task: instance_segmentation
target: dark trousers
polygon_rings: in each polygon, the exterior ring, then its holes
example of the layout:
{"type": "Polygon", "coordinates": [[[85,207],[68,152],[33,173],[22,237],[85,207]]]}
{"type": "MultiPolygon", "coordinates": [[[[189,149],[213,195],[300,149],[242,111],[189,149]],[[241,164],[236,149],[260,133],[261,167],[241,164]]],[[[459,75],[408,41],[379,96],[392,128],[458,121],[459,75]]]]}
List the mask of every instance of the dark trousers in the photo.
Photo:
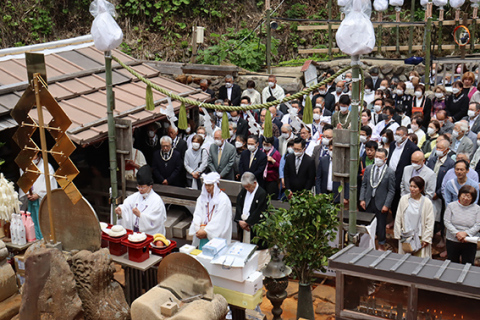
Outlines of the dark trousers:
{"type": "Polygon", "coordinates": [[[278,199],[279,191],[279,186],[278,181],[265,181],[265,189],[268,195],[271,195],[272,199],[274,200],[278,199]]]}
{"type": "Polygon", "coordinates": [[[396,214],[401,196],[400,193],[400,186],[397,190],[396,188],[395,194],[392,201],[391,208],[392,213],[393,221],[395,221],[396,214]]]}
{"type": "Polygon", "coordinates": [[[477,244],[471,243],[464,243],[447,240],[446,242],[446,246],[448,259],[453,262],[465,264],[470,263],[474,265],[477,248],[477,244]],[[461,256],[461,261],[459,260],[461,256]]]}
{"type": "Polygon", "coordinates": [[[384,245],[386,241],[386,235],[387,213],[382,213],[381,210],[383,208],[377,208],[375,204],[375,197],[372,197],[366,209],[366,212],[374,213],[376,218],[377,218],[377,224],[376,233],[378,242],[380,245],[384,245]]]}

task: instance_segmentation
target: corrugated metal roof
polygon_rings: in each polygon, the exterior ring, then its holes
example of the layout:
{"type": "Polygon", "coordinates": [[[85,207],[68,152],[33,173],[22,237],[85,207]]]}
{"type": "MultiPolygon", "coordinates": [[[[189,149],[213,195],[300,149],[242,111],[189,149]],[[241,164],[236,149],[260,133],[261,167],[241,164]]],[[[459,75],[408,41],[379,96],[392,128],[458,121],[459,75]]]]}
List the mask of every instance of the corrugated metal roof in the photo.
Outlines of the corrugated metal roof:
{"type": "MultiPolygon", "coordinates": [[[[48,54],[45,59],[50,92],[73,122],[67,132],[72,141],[83,146],[102,140],[107,136],[107,116],[104,62],[104,54],[96,49],[93,45],[86,47],[84,43],[78,48],[72,47],[71,50],[48,54]]],[[[160,107],[166,107],[166,96],[153,90],[154,100],[158,106],[155,111],[144,110],[146,85],[135,78],[128,72],[113,62],[113,90],[115,94],[115,116],[130,120],[135,127],[164,117],[159,111],[160,107]]],[[[19,100],[26,88],[27,75],[24,57],[17,55],[10,59],[4,56],[0,63],[0,127],[0,131],[13,126],[9,113],[19,100]]],[[[145,64],[139,62],[117,50],[113,50],[112,54],[118,57],[123,62],[128,64],[139,73],[148,78],[154,83],[176,94],[200,101],[207,99],[208,95],[190,87],[159,75],[159,71],[145,64]]],[[[173,105],[177,112],[181,104],[174,101],[173,105]]],[[[34,108],[30,115],[37,120],[37,113],[34,108]]],[[[51,119],[50,115],[45,115],[46,123],[51,119]]]]}

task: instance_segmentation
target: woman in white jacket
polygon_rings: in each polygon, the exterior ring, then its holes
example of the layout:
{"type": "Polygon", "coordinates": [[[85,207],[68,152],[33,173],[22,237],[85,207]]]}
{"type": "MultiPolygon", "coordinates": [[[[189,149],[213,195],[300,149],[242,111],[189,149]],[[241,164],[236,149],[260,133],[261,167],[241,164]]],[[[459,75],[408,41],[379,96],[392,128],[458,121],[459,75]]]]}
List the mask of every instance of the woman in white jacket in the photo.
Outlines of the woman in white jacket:
{"type": "Polygon", "coordinates": [[[405,253],[400,242],[402,232],[406,232],[413,231],[418,233],[421,245],[421,249],[411,254],[420,257],[432,257],[432,242],[435,218],[432,203],[424,194],[425,182],[421,177],[415,176],[410,179],[410,193],[403,196],[400,200],[395,221],[394,234],[394,238],[399,240],[399,246],[398,253],[403,254],[405,253]]]}

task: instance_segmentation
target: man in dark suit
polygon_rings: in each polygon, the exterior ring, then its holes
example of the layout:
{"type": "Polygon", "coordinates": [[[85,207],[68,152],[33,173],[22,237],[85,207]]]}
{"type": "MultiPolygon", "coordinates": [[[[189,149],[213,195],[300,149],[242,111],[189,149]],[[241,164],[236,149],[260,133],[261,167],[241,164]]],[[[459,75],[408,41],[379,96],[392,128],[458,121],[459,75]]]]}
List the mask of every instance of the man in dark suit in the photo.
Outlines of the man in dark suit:
{"type": "Polygon", "coordinates": [[[157,133],[160,127],[156,122],[151,123],[145,127],[142,127],[141,130],[135,130],[134,134],[136,135],[135,144],[134,142],[134,147],[140,150],[144,154],[147,164],[149,164],[151,167],[153,163],[153,155],[161,148],[158,134],[157,133]]]}
{"type": "Polygon", "coordinates": [[[236,136],[241,135],[245,137],[249,136],[248,135],[249,125],[248,127],[248,122],[239,115],[238,111],[231,111],[230,114],[231,117],[229,121],[237,124],[236,131],[236,136]]]}
{"type": "Polygon", "coordinates": [[[225,77],[225,85],[220,87],[219,92],[219,94],[218,98],[225,101],[225,100],[229,100],[230,101],[232,106],[240,106],[241,96],[242,92],[240,87],[236,84],[234,84],[234,80],[232,75],[228,75],[226,76],[225,77]]]}
{"type": "Polygon", "coordinates": [[[327,85],[323,85],[318,88],[319,93],[313,96],[312,99],[312,104],[314,103],[318,103],[318,98],[321,97],[324,99],[324,106],[325,110],[327,110],[331,113],[335,108],[335,98],[330,94],[328,93],[336,91],[335,90],[335,86],[332,86],[333,89],[331,91],[327,91],[327,85]]]}
{"type": "Polygon", "coordinates": [[[181,176],[181,172],[183,167],[183,160],[179,152],[172,148],[172,139],[168,136],[163,136],[160,140],[161,150],[155,152],[153,156],[153,167],[152,165],[154,179],[155,183],[166,185],[178,186],[179,187],[184,187],[183,182],[184,181],[181,176]]]}
{"type": "Polygon", "coordinates": [[[168,135],[172,140],[172,148],[178,151],[183,159],[184,159],[185,153],[188,148],[186,141],[178,137],[178,128],[176,127],[170,126],[168,129],[168,135]]]}
{"type": "MultiPolygon", "coordinates": [[[[331,155],[333,151],[333,143],[331,140],[328,147],[330,152],[325,156],[320,158],[319,163],[317,168],[316,183],[315,182],[316,190],[316,194],[333,194],[334,203],[340,203],[340,194],[337,189],[341,186],[340,182],[333,181],[333,174],[332,159],[331,155]]],[[[345,192],[345,204],[348,203],[349,196],[348,191],[348,186],[344,188],[345,192]]]]}
{"type": "Polygon", "coordinates": [[[380,86],[381,80],[383,79],[379,78],[379,69],[376,67],[374,67],[370,69],[370,73],[369,71],[372,80],[373,86],[373,90],[376,91],[380,86]]]}
{"type": "Polygon", "coordinates": [[[209,87],[209,83],[207,79],[201,79],[199,85],[200,85],[200,89],[205,93],[209,94],[210,96],[210,101],[216,100],[215,99],[215,92],[211,89],[209,87]]]}
{"type": "Polygon", "coordinates": [[[267,163],[267,158],[266,154],[259,149],[259,140],[258,136],[250,135],[247,140],[247,150],[243,151],[240,157],[239,168],[239,172],[241,176],[246,172],[252,172],[255,176],[257,180],[260,184],[263,184],[263,174],[265,170],[267,163]]]}
{"type": "MultiPolygon", "coordinates": [[[[240,232],[240,238],[242,242],[251,243],[247,240],[253,239],[256,235],[251,227],[262,221],[264,217],[263,214],[267,207],[267,193],[258,183],[253,173],[249,172],[245,172],[241,177],[242,189],[237,197],[235,218],[234,221],[238,223],[243,232],[240,232]]],[[[267,249],[267,245],[264,241],[260,241],[257,245],[260,250],[267,249]]]]}
{"type": "Polygon", "coordinates": [[[376,232],[379,245],[379,250],[385,251],[386,235],[386,224],[388,213],[391,207],[395,193],[395,172],[386,164],[387,156],[387,149],[381,148],[377,150],[375,157],[375,164],[368,166],[365,170],[364,177],[362,181],[360,193],[360,207],[367,212],[374,213],[377,220],[377,227],[376,232]]]}
{"type": "Polygon", "coordinates": [[[414,152],[419,150],[418,146],[409,139],[408,138],[408,130],[405,126],[401,126],[396,129],[394,136],[395,141],[390,144],[387,163],[389,167],[395,172],[395,196],[392,203],[392,214],[395,219],[398,204],[400,199],[400,186],[402,179],[403,174],[405,166],[411,165],[411,156],[414,152]]]}
{"type": "Polygon", "coordinates": [[[306,142],[301,138],[295,138],[293,148],[295,154],[289,154],[286,158],[284,172],[285,188],[293,192],[307,190],[311,190],[315,183],[315,161],[305,153],[306,142]]]}
{"type": "Polygon", "coordinates": [[[462,119],[468,121],[470,129],[470,131],[476,134],[480,131],[480,104],[479,104],[475,102],[470,102],[469,106],[468,115],[462,119]]]}

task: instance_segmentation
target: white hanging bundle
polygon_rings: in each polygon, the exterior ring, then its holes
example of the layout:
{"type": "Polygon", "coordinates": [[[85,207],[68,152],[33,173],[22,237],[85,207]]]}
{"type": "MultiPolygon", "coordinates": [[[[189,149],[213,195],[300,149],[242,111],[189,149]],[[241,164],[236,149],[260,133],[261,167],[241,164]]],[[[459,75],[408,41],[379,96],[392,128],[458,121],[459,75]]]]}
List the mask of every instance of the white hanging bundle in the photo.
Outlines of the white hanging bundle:
{"type": "Polygon", "coordinates": [[[448,0],[433,0],[433,4],[438,7],[442,10],[444,9],[445,8],[442,8],[448,4],[448,0]]]}
{"type": "Polygon", "coordinates": [[[4,176],[3,173],[0,173],[0,220],[10,221],[11,219],[12,213],[16,212],[20,212],[19,208],[20,202],[18,199],[18,193],[15,191],[13,182],[9,182],[4,176]]]}
{"type": "Polygon", "coordinates": [[[345,18],[342,22],[336,34],[336,38],[337,44],[341,51],[352,56],[371,53],[375,45],[375,35],[373,26],[370,20],[371,10],[371,2],[368,0],[353,0],[351,4],[345,8],[345,18]]]}
{"type": "Polygon", "coordinates": [[[465,0],[450,0],[450,6],[458,10],[465,2],[465,0]]]}
{"type": "Polygon", "coordinates": [[[90,12],[95,18],[92,24],[91,33],[93,37],[95,46],[99,51],[109,51],[115,49],[122,43],[123,37],[123,32],[114,19],[116,14],[114,5],[105,0],[94,0],[90,6],[90,12]]]}
{"type": "Polygon", "coordinates": [[[375,11],[380,12],[386,11],[388,8],[388,0],[374,0],[373,5],[375,11]]]}
{"type": "Polygon", "coordinates": [[[389,2],[390,6],[399,7],[403,6],[404,2],[404,0],[390,0],[389,2]]]}

